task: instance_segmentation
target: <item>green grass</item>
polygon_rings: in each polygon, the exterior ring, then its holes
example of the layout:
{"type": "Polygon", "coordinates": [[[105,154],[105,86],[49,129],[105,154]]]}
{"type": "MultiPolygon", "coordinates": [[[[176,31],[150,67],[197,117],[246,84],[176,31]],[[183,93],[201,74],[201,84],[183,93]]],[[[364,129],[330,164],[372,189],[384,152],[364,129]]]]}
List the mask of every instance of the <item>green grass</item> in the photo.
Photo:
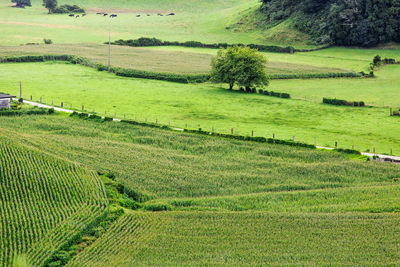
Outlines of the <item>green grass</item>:
{"type": "MultiPolygon", "coordinates": [[[[142,121],[150,121],[182,127],[203,128],[229,134],[232,127],[236,134],[249,135],[253,129],[256,136],[272,137],[274,133],[279,139],[291,139],[294,135],[296,140],[313,144],[315,139],[318,145],[333,146],[337,140],[339,147],[350,148],[354,145],[355,149],[372,151],[375,146],[377,152],[389,153],[392,148],[395,155],[400,153],[400,142],[397,137],[400,127],[397,117],[390,117],[388,108],[360,108],[338,107],[315,103],[312,94],[308,95],[313,101],[279,99],[261,95],[235,93],[209,84],[189,85],[147,80],[124,78],[91,69],[86,67],[48,62],[44,63],[4,64],[0,65],[0,71],[4,77],[0,82],[0,88],[7,88],[7,92],[19,95],[19,81],[23,79],[23,98],[29,99],[31,94],[37,102],[42,96],[42,101],[49,104],[64,102],[65,107],[72,107],[81,110],[83,104],[86,110],[93,111],[103,115],[116,115],[121,118],[135,118],[142,121]]],[[[347,85],[363,87],[380,80],[379,76],[377,79],[335,79],[341,88],[347,88],[347,85]]],[[[297,88],[293,81],[273,81],[270,86],[277,91],[285,92],[284,85],[291,93],[297,88]]],[[[396,90],[396,84],[390,81],[387,85],[388,97],[383,99],[386,104],[400,105],[398,101],[392,97],[396,90]]],[[[369,101],[357,93],[346,92],[347,100],[369,101]]],[[[311,80],[310,84],[320,82],[322,88],[325,80],[311,80]]],[[[399,69],[395,66],[382,69],[390,71],[399,69]]],[[[333,81],[327,80],[331,87],[335,88],[333,81]]],[[[306,93],[300,93],[294,96],[302,97],[306,93]]],[[[301,85],[304,80],[295,80],[301,85]]],[[[365,92],[372,92],[370,88],[365,92]]],[[[329,94],[327,97],[337,96],[329,94]]]]}
{"type": "Polygon", "coordinates": [[[43,38],[49,38],[58,43],[71,43],[88,42],[101,43],[108,39],[108,34],[110,30],[114,39],[123,39],[136,38],[144,36],[156,37],[172,41],[185,41],[194,40],[212,43],[216,42],[243,43],[259,43],[278,44],[274,39],[267,40],[263,39],[263,32],[258,30],[247,32],[235,32],[225,28],[240,18],[240,12],[249,8],[256,8],[261,4],[256,0],[241,1],[237,0],[214,0],[194,1],[180,0],[170,1],[142,0],[131,2],[120,0],[110,2],[97,0],[84,2],[78,1],[59,1],[59,4],[77,4],[86,8],[89,14],[83,18],[70,18],[67,14],[55,15],[48,15],[46,10],[41,6],[42,0],[32,0],[33,8],[19,9],[11,8],[9,1],[4,0],[0,1],[0,29],[2,36],[1,45],[17,45],[35,42],[42,42],[43,38]],[[118,14],[118,19],[112,19],[94,14],[99,11],[104,11],[118,14]],[[168,16],[158,17],[157,13],[166,14],[173,11],[177,16],[168,16]],[[135,16],[141,14],[140,19],[135,16]],[[146,14],[150,14],[149,18],[146,14]]]}
{"type": "Polygon", "coordinates": [[[15,256],[24,254],[33,265],[38,266],[42,265],[59,247],[63,245],[105,212],[107,202],[103,190],[103,186],[95,174],[84,169],[72,163],[52,157],[36,150],[20,145],[14,145],[15,140],[6,138],[2,135],[0,139],[0,255],[0,266],[11,266],[15,256]]]}
{"type": "Polygon", "coordinates": [[[398,265],[400,261],[398,253],[398,243],[400,218],[396,215],[384,214],[380,215],[340,214],[335,215],[317,214],[283,214],[244,212],[240,213],[200,212],[173,212],[146,215],[138,214],[125,216],[113,226],[113,231],[107,234],[91,247],[76,258],[70,266],[134,266],[211,266],[226,266],[271,265],[304,265],[308,266],[321,265],[398,265]],[[154,227],[158,223],[162,226],[154,227]],[[142,234],[150,228],[148,233],[142,234]]]}

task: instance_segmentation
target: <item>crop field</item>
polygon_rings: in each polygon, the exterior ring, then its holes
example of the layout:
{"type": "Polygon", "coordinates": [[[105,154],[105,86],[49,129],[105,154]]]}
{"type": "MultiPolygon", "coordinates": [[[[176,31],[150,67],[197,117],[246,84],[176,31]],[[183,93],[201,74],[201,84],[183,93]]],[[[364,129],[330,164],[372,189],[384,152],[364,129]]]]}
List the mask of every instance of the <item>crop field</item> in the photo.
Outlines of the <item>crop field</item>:
{"type": "MultiPolygon", "coordinates": [[[[4,75],[0,82],[0,88],[7,88],[8,92],[19,95],[19,82],[23,77],[23,97],[28,100],[32,94],[34,100],[57,105],[63,102],[65,107],[81,110],[83,104],[86,110],[105,115],[155,122],[181,127],[201,128],[225,133],[229,133],[234,127],[234,133],[248,135],[253,130],[255,135],[270,137],[274,134],[280,139],[292,139],[294,135],[296,140],[312,144],[315,142],[319,145],[333,147],[337,141],[340,148],[355,148],[364,151],[374,149],[378,152],[400,154],[400,142],[397,137],[400,127],[397,117],[389,117],[389,108],[379,107],[383,105],[400,107],[399,99],[394,97],[397,89],[395,73],[400,70],[398,66],[387,66],[382,68],[382,74],[388,73],[387,77],[381,78],[369,79],[353,79],[290,80],[272,81],[270,88],[279,92],[290,91],[297,99],[282,99],[261,95],[234,93],[212,84],[181,84],[149,80],[124,78],[85,67],[58,63],[47,62],[45,63],[32,63],[0,64],[0,72],[4,75]],[[322,93],[318,90],[326,85],[332,87],[341,86],[341,91],[346,92],[347,100],[364,101],[369,105],[368,99],[373,99],[373,88],[386,88],[386,93],[374,99],[378,107],[364,108],[338,107],[322,104],[322,93]],[[308,94],[306,81],[313,86],[308,94]],[[304,85],[303,90],[296,90],[297,84],[304,85]],[[346,91],[346,88],[354,88],[354,92],[346,91]],[[359,92],[365,87],[372,87],[364,90],[359,92]],[[319,102],[317,96],[321,96],[319,102]]],[[[340,95],[326,91],[328,98],[340,95]]]]}
{"type": "Polygon", "coordinates": [[[260,263],[297,265],[345,265],[349,264],[364,265],[396,265],[400,263],[398,252],[398,241],[400,217],[392,214],[369,215],[365,214],[334,214],[280,214],[251,212],[239,213],[217,212],[169,212],[169,213],[125,215],[121,220],[116,222],[105,235],[71,262],[68,266],[130,266],[134,265],[147,266],[151,265],[168,266],[184,265],[189,266],[221,266],[256,265],[260,263]]]}
{"type": "Polygon", "coordinates": [[[10,266],[16,256],[25,255],[31,263],[37,266],[42,265],[52,254],[56,250],[103,213],[107,205],[102,184],[93,174],[73,164],[47,155],[36,150],[14,145],[2,136],[0,140],[0,254],[0,266],[10,266]]]}
{"type": "Polygon", "coordinates": [[[376,263],[395,264],[399,262],[398,254],[399,218],[395,213],[400,210],[399,166],[374,162],[340,153],[279,145],[262,144],[155,129],[115,122],[101,123],[67,117],[63,115],[43,116],[0,117],[0,139],[13,141],[54,158],[79,164],[89,170],[115,174],[117,180],[133,190],[149,195],[152,199],[145,205],[168,206],[175,211],[157,213],[132,211],[125,214],[109,228],[107,232],[69,262],[67,266],[154,265],[200,264],[231,265],[264,262],[293,264],[299,262],[306,264],[330,264],[337,263],[372,264],[376,263]],[[375,245],[369,246],[373,240],[375,245]]]}
{"type": "MultiPolygon", "coordinates": [[[[317,0],[309,0],[302,10],[289,10],[299,4],[282,1],[289,8],[282,10],[278,0],[270,1],[271,18],[261,8],[261,0],[86,0],[58,0],[58,5],[78,5],[86,10],[86,14],[48,14],[42,0],[31,0],[33,7],[15,8],[11,0],[0,0],[0,94],[20,95],[20,84],[23,99],[100,116],[71,115],[53,109],[33,107],[12,99],[12,110],[0,110],[0,267],[24,267],[193,266],[294,266],[400,266],[400,165],[363,155],[357,151],[400,156],[400,116],[390,116],[391,109],[399,112],[400,43],[386,43],[370,48],[346,47],[323,47],[315,43],[315,38],[340,44],[327,29],[335,25],[321,22],[321,34],[300,32],[302,20],[297,15],[310,13],[317,0]],[[290,51],[281,49],[266,50],[266,46],[293,47],[293,53],[259,52],[267,58],[266,71],[273,78],[265,89],[270,94],[241,92],[237,85],[231,92],[226,84],[207,82],[217,49],[176,46],[135,47],[110,45],[112,73],[103,71],[109,60],[108,36],[113,41],[152,37],[165,41],[263,45],[265,51],[290,51]],[[56,61],[13,63],[4,62],[36,61],[45,55],[57,55],[56,61]],[[386,64],[375,64],[373,77],[366,77],[377,54],[386,64]],[[363,107],[329,105],[353,102],[365,102],[363,107]],[[23,60],[3,58],[27,56],[23,60]],[[148,79],[121,77],[144,77],[148,79]],[[256,137],[275,138],[267,140],[256,137]]],[[[363,31],[372,31],[369,19],[354,25],[363,31]]],[[[336,10],[344,22],[342,7],[349,3],[343,1],[330,14],[336,10]]]]}
{"type": "MultiPolygon", "coordinates": [[[[112,46],[112,66],[117,67],[128,68],[147,71],[185,74],[189,73],[196,74],[208,73],[211,68],[211,58],[216,55],[217,49],[208,49],[203,52],[184,48],[180,49],[156,49],[149,47],[136,47],[112,46]]],[[[87,58],[94,62],[104,64],[108,64],[108,46],[97,44],[64,44],[56,45],[33,45],[0,47],[0,56],[12,56],[35,55],[52,54],[56,55],[65,54],[74,55],[87,58]]],[[[315,66],[308,64],[285,62],[281,62],[278,57],[273,61],[269,61],[267,65],[267,71],[271,74],[314,73],[351,72],[352,70],[343,69],[336,67],[329,67],[315,66]]]]}

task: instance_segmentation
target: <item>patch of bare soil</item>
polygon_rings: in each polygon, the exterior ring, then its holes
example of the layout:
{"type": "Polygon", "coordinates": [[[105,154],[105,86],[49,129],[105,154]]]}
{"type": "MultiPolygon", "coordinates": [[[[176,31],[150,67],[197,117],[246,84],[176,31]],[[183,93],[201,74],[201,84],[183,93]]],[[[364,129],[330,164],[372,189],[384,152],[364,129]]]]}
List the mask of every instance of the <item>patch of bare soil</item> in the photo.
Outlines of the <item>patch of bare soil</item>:
{"type": "Polygon", "coordinates": [[[70,28],[78,28],[78,27],[71,25],[59,25],[49,24],[31,23],[26,22],[8,21],[4,21],[0,20],[0,24],[11,25],[15,25],[32,26],[42,27],[51,28],[65,29],[70,28]]]}

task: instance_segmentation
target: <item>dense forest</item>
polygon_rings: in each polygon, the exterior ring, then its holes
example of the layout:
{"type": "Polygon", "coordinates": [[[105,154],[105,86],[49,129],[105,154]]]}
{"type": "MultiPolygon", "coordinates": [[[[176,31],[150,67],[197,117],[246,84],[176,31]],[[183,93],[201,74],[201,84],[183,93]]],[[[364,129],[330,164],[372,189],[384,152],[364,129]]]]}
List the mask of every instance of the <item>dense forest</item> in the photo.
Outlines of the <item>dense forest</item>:
{"type": "Polygon", "coordinates": [[[301,31],[310,34],[314,41],[318,44],[330,44],[348,46],[360,46],[367,47],[379,44],[393,41],[400,42],[400,0],[262,0],[261,10],[265,15],[269,23],[277,23],[290,18],[294,21],[296,28],[301,31]]]}

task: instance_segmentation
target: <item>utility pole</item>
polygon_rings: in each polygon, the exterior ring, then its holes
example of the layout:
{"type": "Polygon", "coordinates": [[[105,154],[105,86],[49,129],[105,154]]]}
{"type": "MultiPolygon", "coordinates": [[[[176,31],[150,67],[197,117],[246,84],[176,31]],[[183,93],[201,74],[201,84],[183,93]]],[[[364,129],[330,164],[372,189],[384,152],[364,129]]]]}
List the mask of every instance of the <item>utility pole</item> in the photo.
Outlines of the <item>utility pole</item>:
{"type": "Polygon", "coordinates": [[[109,33],[109,51],[108,66],[108,72],[111,72],[111,30],[109,33]]]}

